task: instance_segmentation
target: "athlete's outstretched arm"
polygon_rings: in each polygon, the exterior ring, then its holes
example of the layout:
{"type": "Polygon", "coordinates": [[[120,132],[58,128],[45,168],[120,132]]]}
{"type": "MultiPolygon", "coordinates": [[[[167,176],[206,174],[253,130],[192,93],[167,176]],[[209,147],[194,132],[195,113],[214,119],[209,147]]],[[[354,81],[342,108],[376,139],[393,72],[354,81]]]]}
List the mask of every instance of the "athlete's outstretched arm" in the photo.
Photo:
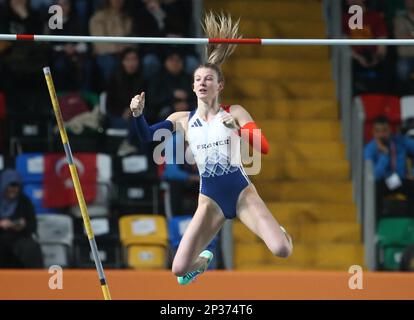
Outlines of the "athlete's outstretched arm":
{"type": "MultiPolygon", "coordinates": [[[[242,132],[244,131],[248,132],[248,141],[251,146],[257,150],[266,155],[269,151],[269,144],[266,138],[256,124],[250,115],[242,106],[238,105],[232,105],[230,111],[230,117],[233,117],[236,123],[235,127],[239,130],[239,135],[243,138],[242,132]],[[254,141],[258,141],[260,139],[261,143],[260,149],[254,145],[254,141]]],[[[226,120],[231,123],[231,119],[224,119],[226,125],[226,120]]]]}
{"type": "MultiPolygon", "coordinates": [[[[172,132],[176,131],[176,123],[179,117],[173,115],[177,114],[175,113],[170,116],[165,120],[149,126],[143,114],[145,103],[145,94],[143,91],[142,93],[133,97],[130,104],[130,108],[132,112],[134,119],[134,123],[140,139],[142,143],[149,143],[153,141],[154,133],[159,129],[166,129],[172,132]]],[[[180,111],[176,113],[181,113],[180,111]]]]}

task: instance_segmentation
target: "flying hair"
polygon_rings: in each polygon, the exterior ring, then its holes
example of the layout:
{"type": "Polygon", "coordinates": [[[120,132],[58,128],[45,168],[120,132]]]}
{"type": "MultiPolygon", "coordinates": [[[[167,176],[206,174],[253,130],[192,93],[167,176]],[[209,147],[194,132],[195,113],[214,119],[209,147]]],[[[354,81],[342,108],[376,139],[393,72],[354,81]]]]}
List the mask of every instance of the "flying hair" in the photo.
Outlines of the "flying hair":
{"type": "MultiPolygon", "coordinates": [[[[206,35],[206,37],[211,38],[234,39],[241,39],[242,37],[239,33],[239,25],[240,19],[234,21],[230,15],[222,13],[216,14],[210,11],[205,16],[202,26],[206,35]]],[[[237,45],[233,44],[223,44],[209,43],[206,48],[206,52],[207,62],[199,67],[204,67],[211,68],[217,71],[219,76],[219,81],[223,81],[224,79],[223,75],[220,69],[221,66],[224,62],[234,51],[237,45]]]]}

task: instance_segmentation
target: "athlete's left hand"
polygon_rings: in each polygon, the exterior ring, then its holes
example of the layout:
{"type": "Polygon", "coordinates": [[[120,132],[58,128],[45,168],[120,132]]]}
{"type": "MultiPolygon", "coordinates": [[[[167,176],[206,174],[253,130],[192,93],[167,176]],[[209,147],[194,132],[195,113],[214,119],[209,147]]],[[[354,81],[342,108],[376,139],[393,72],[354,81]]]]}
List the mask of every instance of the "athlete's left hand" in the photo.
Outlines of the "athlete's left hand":
{"type": "Polygon", "coordinates": [[[233,116],[229,113],[226,112],[221,118],[222,123],[227,127],[231,129],[235,129],[238,130],[239,128],[239,127],[236,122],[236,121],[233,116]]]}

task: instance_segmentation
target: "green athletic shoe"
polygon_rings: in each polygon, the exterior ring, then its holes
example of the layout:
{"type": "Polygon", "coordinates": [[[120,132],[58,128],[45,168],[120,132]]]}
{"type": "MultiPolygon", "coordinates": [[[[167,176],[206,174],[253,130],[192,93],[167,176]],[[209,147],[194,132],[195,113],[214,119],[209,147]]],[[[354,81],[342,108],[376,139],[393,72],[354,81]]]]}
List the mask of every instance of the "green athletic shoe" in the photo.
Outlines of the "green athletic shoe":
{"type": "Polygon", "coordinates": [[[212,252],[208,250],[204,250],[199,256],[207,259],[207,263],[203,264],[205,265],[196,270],[188,273],[185,276],[181,277],[177,277],[178,283],[181,285],[186,285],[190,283],[195,280],[196,277],[206,271],[213,258],[213,254],[212,252]]]}

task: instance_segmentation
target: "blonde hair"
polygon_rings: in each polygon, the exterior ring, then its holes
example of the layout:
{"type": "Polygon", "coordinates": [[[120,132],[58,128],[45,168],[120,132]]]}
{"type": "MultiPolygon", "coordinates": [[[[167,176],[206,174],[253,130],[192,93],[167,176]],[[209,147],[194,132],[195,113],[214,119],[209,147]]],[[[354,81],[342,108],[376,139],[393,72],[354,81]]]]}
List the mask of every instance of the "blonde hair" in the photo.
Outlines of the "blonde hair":
{"type": "MultiPolygon", "coordinates": [[[[239,25],[240,19],[234,22],[230,15],[222,13],[216,14],[211,11],[206,14],[202,26],[207,38],[235,39],[239,39],[243,37],[239,33],[239,25]]],[[[213,69],[218,73],[219,81],[225,81],[220,67],[224,62],[234,51],[237,45],[233,44],[222,43],[218,44],[214,43],[207,44],[206,50],[207,62],[199,66],[199,69],[203,67],[213,69]]]]}
{"type": "MultiPolygon", "coordinates": [[[[220,38],[224,39],[233,38],[240,39],[242,35],[239,35],[239,26],[240,18],[234,24],[230,14],[225,15],[224,13],[217,15],[211,11],[206,14],[204,21],[203,28],[207,37],[210,38],[220,38]]],[[[233,53],[237,45],[233,44],[208,44],[206,48],[207,59],[207,63],[215,64],[221,66],[226,59],[233,53]]]]}

